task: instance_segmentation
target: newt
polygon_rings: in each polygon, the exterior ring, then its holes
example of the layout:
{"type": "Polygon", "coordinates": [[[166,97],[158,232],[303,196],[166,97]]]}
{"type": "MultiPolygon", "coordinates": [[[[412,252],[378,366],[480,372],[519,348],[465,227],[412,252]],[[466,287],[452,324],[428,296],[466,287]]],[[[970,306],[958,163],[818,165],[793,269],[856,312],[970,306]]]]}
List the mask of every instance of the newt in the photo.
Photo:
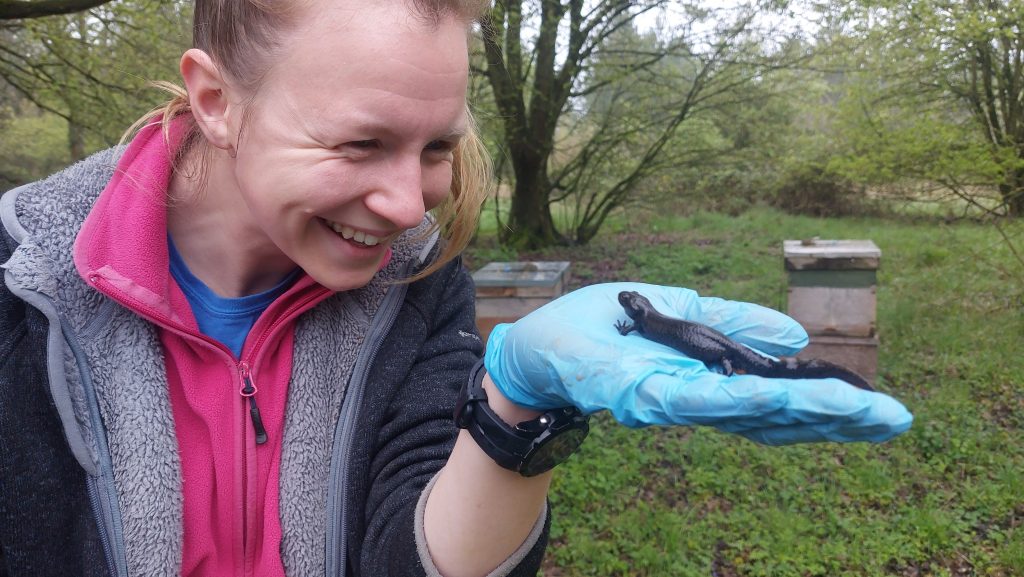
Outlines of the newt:
{"type": "Polygon", "coordinates": [[[694,359],[699,360],[709,367],[720,366],[728,377],[734,374],[752,374],[764,377],[800,379],[837,378],[857,387],[870,391],[874,390],[864,378],[846,367],[820,359],[799,360],[785,357],[776,360],[762,355],[730,338],[716,329],[703,324],[667,316],[657,311],[647,298],[635,291],[621,291],[617,297],[631,321],[617,321],[614,326],[623,336],[635,331],[646,338],[673,348],[694,359]]]}

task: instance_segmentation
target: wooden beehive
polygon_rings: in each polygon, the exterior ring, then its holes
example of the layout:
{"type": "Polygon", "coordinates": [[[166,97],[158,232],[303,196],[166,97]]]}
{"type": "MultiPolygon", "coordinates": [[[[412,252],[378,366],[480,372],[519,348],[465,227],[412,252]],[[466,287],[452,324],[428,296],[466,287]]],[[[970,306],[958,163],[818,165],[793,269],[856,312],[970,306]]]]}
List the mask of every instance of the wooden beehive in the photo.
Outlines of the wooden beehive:
{"type": "Polygon", "coordinates": [[[472,274],[476,289],[476,324],[485,342],[494,325],[506,322],[513,322],[565,293],[568,282],[570,263],[566,261],[518,261],[514,262],[491,262],[472,274]]]}
{"type": "Polygon", "coordinates": [[[810,344],[798,357],[803,358],[821,358],[847,366],[873,382],[877,374],[877,352],[879,344],[876,322],[877,271],[881,257],[880,249],[870,240],[816,240],[809,241],[784,240],[784,261],[788,276],[788,313],[806,329],[810,337],[810,344]]]}

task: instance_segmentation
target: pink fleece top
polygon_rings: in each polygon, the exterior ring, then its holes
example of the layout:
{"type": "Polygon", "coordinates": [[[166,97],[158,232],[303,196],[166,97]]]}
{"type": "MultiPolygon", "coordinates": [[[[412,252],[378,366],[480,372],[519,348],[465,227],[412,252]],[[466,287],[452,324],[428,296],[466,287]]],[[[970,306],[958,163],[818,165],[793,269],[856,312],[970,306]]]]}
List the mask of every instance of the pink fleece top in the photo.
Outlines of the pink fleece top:
{"type": "Polygon", "coordinates": [[[169,272],[166,198],[171,175],[171,152],[180,142],[185,122],[173,122],[170,143],[165,143],[158,123],[145,127],[126,149],[109,184],[101,194],[75,240],[74,259],[79,274],[93,287],[157,325],[165,358],[169,392],[182,471],[184,550],[182,560],[182,576],[240,575],[283,576],[278,483],[287,389],[291,371],[295,318],[332,293],[304,273],[290,289],[268,307],[255,324],[245,342],[240,359],[236,359],[225,346],[201,334],[185,296],[169,272]],[[240,393],[247,375],[258,391],[254,395],[269,440],[264,444],[256,445],[249,400],[240,393]]]}

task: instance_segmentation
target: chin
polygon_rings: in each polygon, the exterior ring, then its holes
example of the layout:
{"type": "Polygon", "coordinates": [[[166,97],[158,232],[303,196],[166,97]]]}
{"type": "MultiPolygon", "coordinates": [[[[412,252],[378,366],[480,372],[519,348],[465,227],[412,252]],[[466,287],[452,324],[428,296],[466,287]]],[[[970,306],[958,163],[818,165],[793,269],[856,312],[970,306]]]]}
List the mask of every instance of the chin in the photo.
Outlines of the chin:
{"type": "Polygon", "coordinates": [[[375,268],[374,270],[363,270],[349,271],[340,274],[336,271],[331,271],[327,274],[317,274],[307,270],[307,272],[312,278],[325,287],[335,292],[342,292],[361,288],[367,285],[373,278],[377,272],[375,268]]]}

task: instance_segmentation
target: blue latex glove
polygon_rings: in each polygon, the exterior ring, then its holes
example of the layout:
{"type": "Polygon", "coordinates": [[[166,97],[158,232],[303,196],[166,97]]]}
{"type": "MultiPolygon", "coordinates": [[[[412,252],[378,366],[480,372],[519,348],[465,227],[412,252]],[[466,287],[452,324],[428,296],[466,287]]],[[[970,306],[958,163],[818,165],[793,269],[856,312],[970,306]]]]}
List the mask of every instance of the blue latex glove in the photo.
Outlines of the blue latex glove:
{"type": "Polygon", "coordinates": [[[708,425],[769,445],[822,441],[884,441],[910,428],[912,416],[901,403],[884,394],[863,390],[836,379],[772,379],[749,375],[725,376],[667,346],[649,340],[634,332],[623,337],[614,326],[617,320],[628,320],[616,297],[621,290],[634,290],[647,297],[660,313],[705,324],[758,351],[774,356],[794,354],[809,342],[805,330],[789,316],[758,305],[699,296],[693,290],[636,283],[610,283],[586,287],[562,296],[514,323],[495,326],[489,337],[484,363],[495,385],[515,404],[540,410],[573,405],[588,413],[608,409],[617,420],[628,426],[663,425],[708,425]]]}

